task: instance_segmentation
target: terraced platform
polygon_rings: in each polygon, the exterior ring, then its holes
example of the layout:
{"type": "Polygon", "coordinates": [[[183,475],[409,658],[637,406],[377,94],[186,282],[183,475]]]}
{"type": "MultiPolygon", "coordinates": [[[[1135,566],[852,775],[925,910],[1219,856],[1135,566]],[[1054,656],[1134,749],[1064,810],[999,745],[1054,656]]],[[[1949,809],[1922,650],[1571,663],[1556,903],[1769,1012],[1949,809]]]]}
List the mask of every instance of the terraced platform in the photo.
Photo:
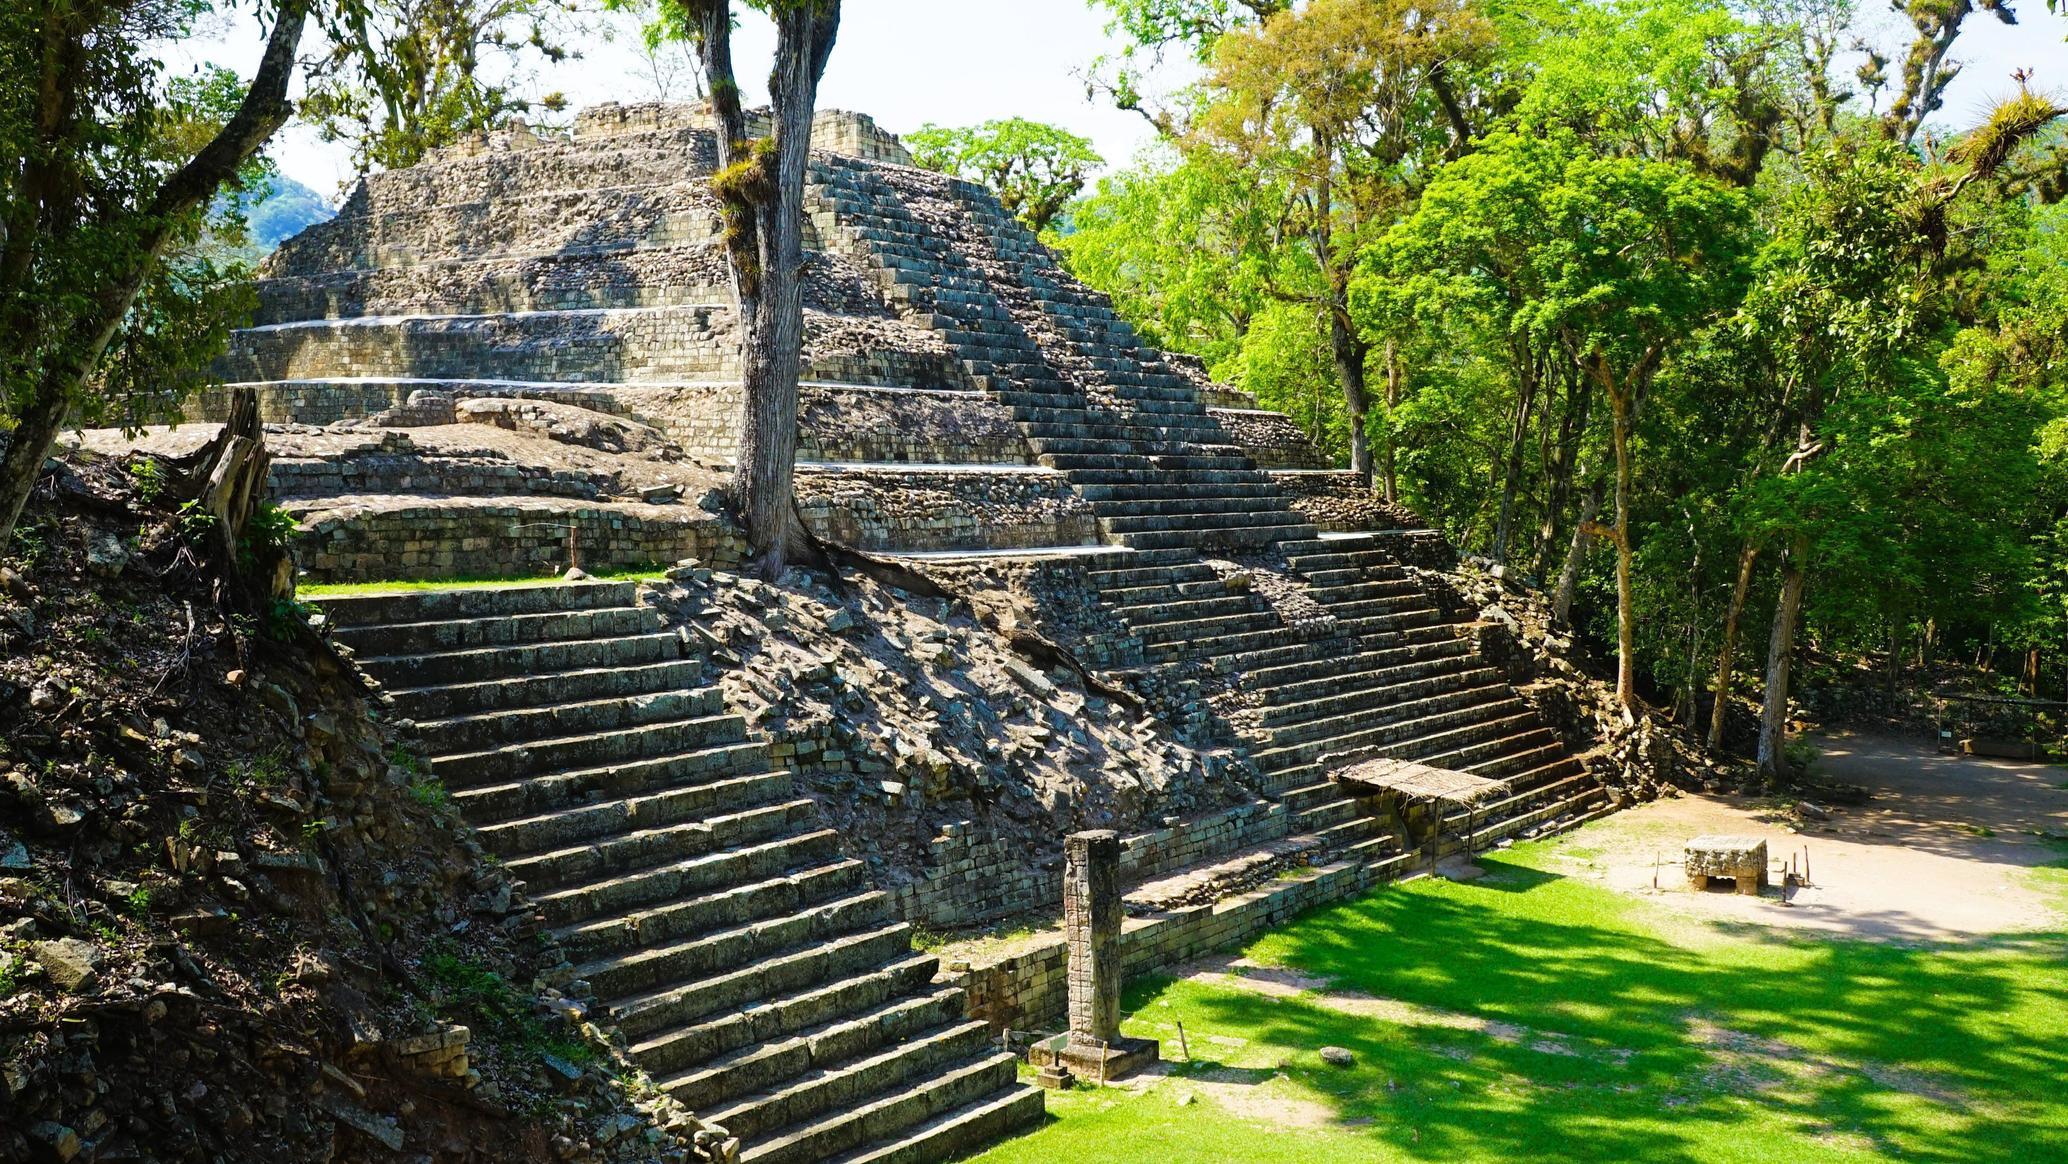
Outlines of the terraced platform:
{"type": "Polygon", "coordinates": [[[983,1024],[965,1019],[961,990],[933,985],[936,959],[912,952],[910,926],[890,916],[886,901],[769,753],[705,681],[706,667],[625,582],[368,595],[324,601],[337,635],[415,724],[430,766],[487,844],[540,905],[555,938],[630,1042],[633,1059],[676,1099],[744,1141],[744,1162],[941,1161],[1040,1118],[1040,1092],[1016,1084],[1014,1057],[991,1045],[983,1024]]]}

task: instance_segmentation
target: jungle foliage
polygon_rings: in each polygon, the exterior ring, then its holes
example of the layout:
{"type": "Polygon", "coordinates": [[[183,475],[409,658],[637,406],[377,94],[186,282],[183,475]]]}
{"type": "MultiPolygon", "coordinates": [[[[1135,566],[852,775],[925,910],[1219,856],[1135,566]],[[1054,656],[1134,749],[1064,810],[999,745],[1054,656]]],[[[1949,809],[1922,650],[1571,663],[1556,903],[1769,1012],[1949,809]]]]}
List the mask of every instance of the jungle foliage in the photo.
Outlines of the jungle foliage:
{"type": "Polygon", "coordinates": [[[1540,579],[1587,637],[1617,654],[1623,698],[1663,703],[1704,728],[1739,670],[1764,666],[1761,760],[1775,771],[1797,644],[1902,668],[1954,653],[2003,663],[2004,685],[2060,699],[2068,673],[2068,208],[2068,141],[2059,97],[2021,73],[1979,126],[1942,123],[1967,21],[2015,21],[2011,4],[1898,6],[1908,34],[1887,45],[1858,38],[1859,12],[1833,1],[1607,0],[1237,3],[1226,0],[1095,0],[1125,47],[1091,69],[1093,87],[1158,125],[1161,146],[1069,207],[1070,233],[1051,240],[1076,274],[1106,292],[1153,343],[1202,356],[1214,373],[1291,415],[1343,463],[1504,569],[1540,579]],[[1196,83],[1152,93],[1155,63],[1196,64],[1196,83]]]}

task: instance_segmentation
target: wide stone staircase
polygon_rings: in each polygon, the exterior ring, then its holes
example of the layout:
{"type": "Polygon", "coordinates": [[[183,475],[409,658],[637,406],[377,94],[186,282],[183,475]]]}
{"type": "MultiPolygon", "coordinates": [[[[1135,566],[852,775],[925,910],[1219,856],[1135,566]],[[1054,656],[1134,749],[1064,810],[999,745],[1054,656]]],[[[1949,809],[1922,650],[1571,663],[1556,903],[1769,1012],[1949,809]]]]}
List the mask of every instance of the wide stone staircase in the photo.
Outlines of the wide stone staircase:
{"type": "Polygon", "coordinates": [[[423,591],[325,599],[336,634],[414,724],[430,770],[533,899],[589,989],[630,1040],[633,1059],[663,1088],[705,1120],[743,1138],[742,1160],[772,1164],[827,1160],[914,1163],[944,1160],[1041,1117],[1041,1094],[1016,1084],[1016,1058],[990,1045],[983,1022],[966,1021],[961,989],[934,986],[936,959],[911,951],[911,935],[807,799],[703,677],[703,664],[625,582],[423,591]]]}
{"type": "Polygon", "coordinates": [[[942,331],[973,382],[1010,407],[1038,461],[1061,471],[1092,508],[1109,543],[1127,550],[1086,560],[1099,596],[1141,640],[1145,661],[1185,683],[1205,674],[1241,690],[1254,712],[1236,730],[1268,782],[1262,791],[1287,806],[1292,833],[1317,838],[1325,852],[1377,858],[1396,844],[1383,822],[1328,778],[1331,758],[1396,757],[1510,781],[1510,795],[1443,825],[1453,846],[1470,847],[1549,824],[1572,824],[1599,810],[1606,795],[1499,676],[1474,654],[1380,536],[1323,536],[1294,511],[1290,497],[1227,436],[1201,399],[1198,383],[1143,346],[1103,296],[1072,279],[1038,241],[981,189],[937,175],[822,158],[814,172],[817,233],[826,246],[876,269],[886,296],[913,322],[942,331]],[[1253,588],[1232,588],[1207,554],[1241,557],[1300,581],[1314,617],[1293,618],[1253,588]]]}

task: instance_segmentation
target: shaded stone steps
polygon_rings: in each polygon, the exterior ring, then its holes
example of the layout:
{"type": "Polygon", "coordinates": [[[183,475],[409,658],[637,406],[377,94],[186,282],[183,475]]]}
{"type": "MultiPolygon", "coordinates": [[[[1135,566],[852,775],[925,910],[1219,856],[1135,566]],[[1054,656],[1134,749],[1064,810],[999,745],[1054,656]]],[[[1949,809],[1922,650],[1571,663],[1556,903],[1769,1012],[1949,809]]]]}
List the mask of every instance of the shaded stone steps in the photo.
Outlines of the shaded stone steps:
{"type": "Polygon", "coordinates": [[[1310,527],[1296,520],[1281,524],[1149,530],[1116,534],[1113,538],[1120,544],[1139,549],[1199,548],[1212,549],[1260,549],[1274,543],[1287,531],[1310,527]]]}
{"type": "Polygon", "coordinates": [[[1188,644],[1203,638],[1212,638],[1282,627],[1272,611],[1251,609],[1238,613],[1187,618],[1178,620],[1131,623],[1131,629],[1150,648],[1182,643],[1188,644]]]}
{"type": "Polygon", "coordinates": [[[1270,698],[1260,720],[1266,728],[1274,730],[1361,713],[1373,712],[1425,696],[1445,688],[1459,686],[1476,689],[1499,684],[1499,673],[1490,667],[1476,666],[1470,656],[1453,656],[1430,663],[1412,664],[1386,672],[1355,675],[1358,686],[1308,700],[1289,703],[1270,698]]]}
{"type": "Polygon", "coordinates": [[[1135,610],[1142,610],[1145,615],[1153,610],[1197,600],[1226,600],[1232,597],[1221,579],[1208,568],[1201,566],[1210,576],[1195,580],[1109,588],[1102,590],[1102,597],[1117,609],[1128,612],[1127,617],[1133,618],[1135,610]]]}
{"type": "Polygon", "coordinates": [[[744,724],[734,716],[719,714],[646,723],[620,731],[607,730],[537,739],[467,752],[435,756],[430,761],[431,771],[451,787],[465,787],[516,772],[540,774],[603,763],[645,760],[744,741],[744,724]]]}
{"type": "Polygon", "coordinates": [[[1404,659],[1422,658],[1426,652],[1440,653],[1453,649],[1450,644],[1462,642],[1449,623],[1435,623],[1347,642],[1347,648],[1339,636],[1326,640],[1305,641],[1271,649],[1245,652],[1225,658],[1221,670],[1268,677],[1260,681],[1275,686],[1289,681],[1281,676],[1325,678],[1336,676],[1356,667],[1352,661],[1368,655],[1410,652],[1404,659]]]}
{"type": "Polygon", "coordinates": [[[633,636],[654,633],[661,627],[657,613],[643,608],[627,606],[399,623],[337,625],[333,635],[361,656],[420,655],[480,648],[633,636]]]}
{"type": "MultiPolygon", "coordinates": [[[[940,1115],[969,1107],[1016,1084],[1018,1057],[1000,1051],[927,1080],[922,1086],[896,1092],[854,1109],[781,1132],[777,1138],[753,1144],[741,1153],[742,1164],[799,1164],[872,1143],[917,1149],[906,1144],[904,1129],[940,1115]]],[[[1004,1115],[1027,1120],[1035,1110],[1030,1100],[1004,1106],[1004,1115]]]]}
{"type": "Polygon", "coordinates": [[[649,1073],[681,1073],[739,1050],[792,1037],[840,1016],[875,1011],[893,1000],[927,993],[937,968],[937,958],[915,954],[858,974],[825,974],[796,989],[777,990],[744,1005],[720,1009],[709,1017],[667,1028],[633,1045],[631,1050],[649,1073]]]}
{"type": "MultiPolygon", "coordinates": [[[[1160,474],[1155,478],[1119,484],[1101,484],[1079,481],[1074,484],[1079,494],[1094,505],[1106,503],[1152,503],[1189,500],[1201,496],[1201,490],[1193,483],[1163,481],[1160,474]]],[[[1213,484],[1211,496],[1231,500],[1245,498],[1278,500],[1282,497],[1280,491],[1267,482],[1230,480],[1213,484]]]]}
{"type": "Polygon", "coordinates": [[[1287,644],[1302,639],[1300,632],[1282,625],[1255,630],[1234,633],[1216,632],[1204,638],[1190,638],[1146,645],[1144,651],[1152,662],[1165,663],[1196,659],[1211,660],[1227,653],[1259,649],[1287,644]]]}
{"type": "Polygon", "coordinates": [[[1251,656],[1238,660],[1244,673],[1246,689],[1261,693],[1269,702],[1297,703],[1391,681],[1395,669],[1458,660],[1471,654],[1469,643],[1447,634],[1436,640],[1347,653],[1322,645],[1302,648],[1290,658],[1251,656]]]}
{"type": "Polygon", "coordinates": [[[755,1043],[656,1077],[655,1083],[685,1105],[701,1112],[799,1078],[817,1067],[832,1066],[935,1029],[963,1021],[961,992],[952,988],[929,989],[853,1012],[837,1013],[791,1034],[755,1043]]]}
{"type": "Polygon", "coordinates": [[[672,795],[696,793],[715,799],[754,795],[771,775],[764,770],[767,749],[759,742],[743,741],[654,759],[527,776],[452,791],[452,798],[478,827],[486,828],[502,820],[590,805],[599,798],[627,798],[664,788],[672,795]]]}
{"type": "Polygon", "coordinates": [[[995,1097],[976,1100],[901,1132],[897,1138],[837,1158],[832,1164],[920,1164],[960,1157],[972,1149],[1040,1121],[1046,1109],[1040,1092],[1027,1088],[1017,1088],[995,1097]]]}
{"type": "Polygon", "coordinates": [[[1285,526],[1297,527],[1305,524],[1304,519],[1289,509],[1261,509],[1246,504],[1235,509],[1221,510],[1209,506],[1177,512],[1134,515],[1099,516],[1100,523],[1114,535],[1170,531],[1206,531],[1285,526]]]}
{"type": "Polygon", "coordinates": [[[317,604],[343,630],[374,624],[415,623],[445,619],[474,619],[616,607],[636,607],[638,584],[627,581],[600,582],[560,583],[367,593],[324,598],[317,604]]]}
{"type": "Polygon", "coordinates": [[[1510,698],[1438,710],[1430,714],[1367,727],[1352,722],[1342,725],[1351,729],[1338,735],[1309,735],[1292,742],[1252,751],[1253,758],[1265,771],[1311,763],[1330,753],[1348,753],[1370,748],[1396,758],[1413,759],[1439,767],[1460,768],[1471,762],[1471,749],[1504,740],[1535,725],[1535,720],[1520,700],[1510,698]]]}
{"type": "Polygon", "coordinates": [[[1148,587],[1106,592],[1103,596],[1131,626],[1146,629],[1155,625],[1266,612],[1251,595],[1231,593],[1216,583],[1190,584],[1201,588],[1206,597],[1161,597],[1158,592],[1174,589],[1166,587],[1148,587]],[[1121,595],[1142,596],[1145,591],[1150,595],[1122,602],[1121,595]]]}
{"type": "Polygon", "coordinates": [[[716,819],[782,800],[792,792],[787,771],[753,773],[705,783],[672,783],[637,795],[559,804],[531,816],[511,816],[477,825],[482,836],[502,854],[529,855],[550,852],[570,844],[612,834],[629,835],[686,822],[716,819]]]}
{"type": "Polygon", "coordinates": [[[1429,722],[1437,717],[1460,712],[1492,709],[1503,705],[1522,706],[1506,685],[1497,681],[1475,686],[1460,686],[1446,677],[1421,682],[1422,691],[1372,709],[1320,715],[1266,727],[1262,735],[1275,748],[1319,740],[1344,740],[1367,737],[1373,744],[1398,742],[1408,723],[1423,729],[1440,725],[1429,722]]]}
{"type": "Polygon", "coordinates": [[[757,842],[691,854],[562,889],[534,894],[550,925],[559,928],[596,917],[620,914],[682,896],[706,893],[728,886],[776,876],[797,868],[831,861],[838,857],[839,841],[837,831],[823,829],[757,842]]]}
{"type": "Polygon", "coordinates": [[[641,947],[633,951],[577,965],[577,978],[590,983],[600,997],[616,997],[656,989],[669,983],[710,976],[731,967],[746,964],[770,952],[855,931],[888,916],[888,896],[876,890],[822,904],[791,915],[759,921],[733,929],[641,947]]]}
{"type": "Polygon", "coordinates": [[[714,687],[694,689],[676,689],[612,696],[578,701],[487,709],[444,718],[421,720],[416,724],[419,741],[440,753],[459,753],[570,735],[614,731],[679,720],[711,717],[725,710],[723,695],[714,687]]]}
{"type": "Polygon", "coordinates": [[[986,1024],[980,1020],[936,1027],[914,1037],[905,1037],[886,1049],[852,1061],[821,1067],[816,1065],[775,1088],[755,1093],[711,1110],[711,1118],[738,1135],[760,1140],[791,1125],[803,1123],[890,1089],[916,1076],[988,1051],[986,1024]]]}
{"type": "Polygon", "coordinates": [[[700,895],[663,899],[650,905],[586,918],[554,930],[555,936],[576,958],[592,959],[639,947],[796,912],[816,903],[866,890],[865,866],[850,859],[837,859],[761,880],[736,883],[700,895]]]}
{"type": "Polygon", "coordinates": [[[643,870],[699,854],[730,850],[797,835],[799,830],[817,820],[812,802],[803,798],[770,804],[735,808],[716,815],[620,831],[601,836],[556,838],[560,846],[506,857],[506,867],[535,891],[548,892],[565,888],[584,888],[632,870],[643,870]]]}
{"type": "Polygon", "coordinates": [[[910,956],[911,926],[902,922],[866,928],[830,939],[817,940],[765,955],[757,962],[700,979],[607,1001],[606,1009],[618,1026],[639,1045],[667,1038],[667,1032],[735,1012],[742,1013],[760,1001],[789,992],[805,990],[824,983],[873,974],[910,956]]]}
{"type": "Polygon", "coordinates": [[[699,660],[678,658],[614,667],[581,668],[491,680],[389,690],[397,711],[415,720],[434,720],[455,715],[647,695],[694,687],[702,677],[703,665],[699,660]]]}

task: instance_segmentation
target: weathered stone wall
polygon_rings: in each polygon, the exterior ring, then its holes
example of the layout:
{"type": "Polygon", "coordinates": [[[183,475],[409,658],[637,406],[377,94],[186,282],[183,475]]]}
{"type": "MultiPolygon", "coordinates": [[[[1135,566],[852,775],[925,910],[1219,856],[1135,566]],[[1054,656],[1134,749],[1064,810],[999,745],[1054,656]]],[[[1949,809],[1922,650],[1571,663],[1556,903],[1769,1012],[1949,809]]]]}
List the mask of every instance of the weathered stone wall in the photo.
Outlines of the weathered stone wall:
{"type": "Polygon", "coordinates": [[[735,568],[742,558],[744,542],[721,517],[687,506],[617,505],[607,509],[567,502],[454,498],[304,511],[307,533],[297,542],[296,555],[310,581],[406,580],[466,577],[521,577],[555,574],[567,568],[567,526],[574,525],[581,567],[593,572],[637,569],[694,557],[722,568],[735,568]]]}
{"type": "MultiPolygon", "coordinates": [[[[405,406],[412,394],[425,391],[444,393],[458,399],[499,396],[557,401],[621,416],[627,415],[607,391],[575,385],[529,384],[504,381],[383,379],[375,378],[362,381],[280,381],[252,384],[263,423],[321,425],[366,418],[405,406]]],[[[230,386],[216,386],[194,394],[186,403],[183,420],[190,423],[220,423],[228,413],[233,391],[230,386]]]]}
{"type": "Polygon", "coordinates": [[[997,472],[950,470],[902,470],[885,468],[802,471],[797,478],[797,503],[813,529],[826,538],[865,549],[923,551],[1055,547],[1099,544],[1097,522],[1087,503],[1073,492],[1062,474],[1047,472],[997,472]]]}
{"type": "Polygon", "coordinates": [[[372,453],[332,459],[274,460],[269,467],[269,485],[274,495],[299,499],[389,493],[464,495],[547,496],[592,500],[609,491],[611,474],[522,464],[483,457],[428,459],[416,452],[390,454],[372,453]]]}
{"type": "MultiPolygon", "coordinates": [[[[1061,868],[1036,866],[1014,845],[981,835],[972,822],[961,822],[932,840],[925,879],[890,888],[902,918],[937,929],[962,928],[1027,913],[1039,914],[1053,909],[1063,893],[1061,868]]],[[[1121,874],[1131,885],[1253,845],[1285,837],[1289,819],[1283,805],[1258,801],[1122,838],[1121,874]]]]}
{"type": "MultiPolygon", "coordinates": [[[[873,462],[893,464],[1020,465],[1031,459],[1026,444],[1008,409],[983,394],[956,389],[916,390],[806,384],[800,389],[798,458],[802,462],[873,462]]],[[[661,430],[692,454],[712,461],[730,462],[735,456],[741,392],[735,383],[672,386],[635,386],[616,391],[615,397],[628,412],[661,430]]]]}
{"type": "MultiPolygon", "coordinates": [[[[1406,869],[1412,858],[1403,856],[1370,866],[1353,861],[1321,866],[1212,903],[1124,921],[1120,943],[1122,962],[1128,978],[1152,974],[1217,950],[1229,948],[1311,909],[1350,897],[1406,869]]],[[[1067,948],[1060,931],[1014,954],[979,965],[950,965],[943,978],[966,989],[967,1014],[989,1023],[994,1031],[1052,1029],[1063,1018],[1067,997],[1067,948]]]]}
{"type": "Polygon", "coordinates": [[[712,247],[671,250],[646,250],[511,257],[277,278],[260,282],[255,325],[327,318],[416,313],[473,313],[661,307],[730,302],[731,290],[721,257],[712,247]]]}

